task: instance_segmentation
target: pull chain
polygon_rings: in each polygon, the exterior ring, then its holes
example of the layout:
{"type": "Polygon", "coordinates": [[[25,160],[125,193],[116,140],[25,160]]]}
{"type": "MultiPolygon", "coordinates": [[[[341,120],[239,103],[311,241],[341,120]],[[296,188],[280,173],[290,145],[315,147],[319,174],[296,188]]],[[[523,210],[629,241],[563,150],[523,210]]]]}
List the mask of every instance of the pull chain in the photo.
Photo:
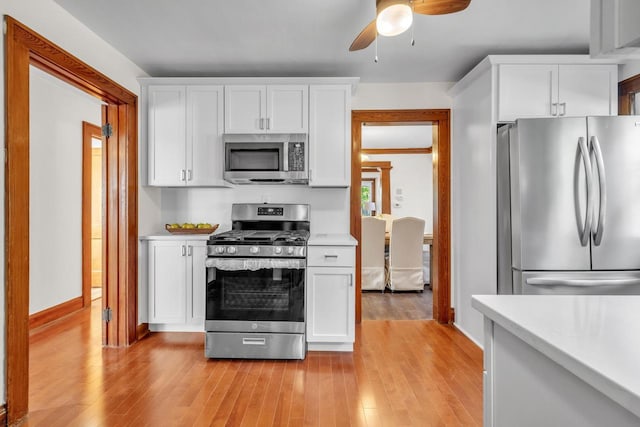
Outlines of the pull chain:
{"type": "Polygon", "coordinates": [[[415,2],[412,1],[411,4],[413,18],[411,26],[411,41],[410,45],[413,46],[415,45],[414,32],[414,30],[415,26],[413,21],[415,18],[415,2]]]}
{"type": "Polygon", "coordinates": [[[375,44],[375,51],[374,62],[377,63],[378,63],[378,38],[376,33],[375,44]]]}

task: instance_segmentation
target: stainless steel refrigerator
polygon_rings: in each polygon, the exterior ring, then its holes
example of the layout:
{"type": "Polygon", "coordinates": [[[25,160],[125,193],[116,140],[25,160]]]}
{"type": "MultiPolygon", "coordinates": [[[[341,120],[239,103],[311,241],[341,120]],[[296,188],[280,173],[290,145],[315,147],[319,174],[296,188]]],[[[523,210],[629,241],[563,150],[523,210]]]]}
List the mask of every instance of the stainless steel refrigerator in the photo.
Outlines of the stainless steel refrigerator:
{"type": "Polygon", "coordinates": [[[497,157],[498,215],[498,293],[535,294],[640,294],[640,116],[609,116],[605,117],[575,117],[544,119],[522,119],[498,129],[497,157]]]}

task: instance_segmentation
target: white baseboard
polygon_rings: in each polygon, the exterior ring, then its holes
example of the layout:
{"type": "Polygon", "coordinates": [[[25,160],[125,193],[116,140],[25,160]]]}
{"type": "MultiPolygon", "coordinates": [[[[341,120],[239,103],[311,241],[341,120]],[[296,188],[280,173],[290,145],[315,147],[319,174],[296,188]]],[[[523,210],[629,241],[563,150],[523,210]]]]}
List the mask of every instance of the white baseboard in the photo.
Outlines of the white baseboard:
{"type": "Polygon", "coordinates": [[[457,323],[455,321],[453,324],[456,328],[481,349],[483,349],[483,345],[475,339],[457,323]]]}
{"type": "Polygon", "coordinates": [[[349,352],[353,352],[353,343],[335,343],[327,342],[329,343],[312,342],[308,342],[308,351],[326,351],[349,352]]]}

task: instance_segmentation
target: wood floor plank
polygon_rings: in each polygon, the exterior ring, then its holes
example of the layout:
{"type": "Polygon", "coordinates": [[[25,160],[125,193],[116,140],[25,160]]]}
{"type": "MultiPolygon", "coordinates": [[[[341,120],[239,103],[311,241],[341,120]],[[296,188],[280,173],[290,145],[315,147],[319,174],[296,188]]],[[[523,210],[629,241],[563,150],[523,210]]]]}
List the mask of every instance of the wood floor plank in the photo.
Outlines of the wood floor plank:
{"type": "Polygon", "coordinates": [[[203,333],[153,333],[139,343],[124,349],[101,348],[100,300],[96,300],[94,311],[88,309],[32,331],[30,335],[30,411],[25,426],[225,426],[440,426],[480,426],[482,422],[482,351],[453,327],[422,320],[385,320],[365,321],[356,327],[356,340],[353,353],[310,352],[303,361],[217,360],[204,358],[203,333]]]}

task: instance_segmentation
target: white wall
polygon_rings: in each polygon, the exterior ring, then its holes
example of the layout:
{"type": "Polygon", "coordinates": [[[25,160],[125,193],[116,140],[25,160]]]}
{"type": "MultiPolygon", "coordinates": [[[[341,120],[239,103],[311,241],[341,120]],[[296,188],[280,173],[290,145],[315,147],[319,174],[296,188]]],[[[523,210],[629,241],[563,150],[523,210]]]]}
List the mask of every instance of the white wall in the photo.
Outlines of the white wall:
{"type": "Polygon", "coordinates": [[[29,314],[35,313],[82,295],[82,121],[97,125],[101,124],[101,101],[35,68],[30,66],[30,209],[29,213],[30,241],[29,314]]]}
{"type": "Polygon", "coordinates": [[[348,233],[350,225],[349,220],[349,189],[311,188],[306,186],[248,185],[229,189],[194,188],[190,189],[170,188],[162,189],[162,223],[205,222],[220,224],[219,231],[225,231],[231,229],[231,203],[305,203],[310,204],[311,233],[348,233]]]}
{"type": "MultiPolygon", "coordinates": [[[[0,14],[13,17],[71,53],[136,94],[139,93],[139,87],[135,78],[146,75],[142,70],[88,29],[65,11],[52,0],[3,0],[0,4],[0,14]]],[[[5,315],[0,317],[0,330],[2,335],[0,339],[0,403],[6,402],[5,391],[6,387],[5,366],[6,362],[5,335],[5,315]]],[[[5,259],[4,236],[4,196],[0,208],[0,306],[5,307],[4,272],[5,259]]],[[[5,128],[4,63],[4,43],[0,43],[0,98],[2,103],[0,109],[0,127],[5,128]]],[[[154,194],[146,196],[147,190],[141,190],[140,217],[142,222],[149,216],[154,217],[153,207],[148,207],[148,199],[153,200],[154,194]]],[[[0,133],[0,147],[5,148],[5,131],[0,133]]],[[[0,170],[0,188],[4,188],[4,168],[0,170]]]]}
{"type": "Polygon", "coordinates": [[[452,226],[452,281],[456,290],[454,301],[456,313],[455,325],[482,347],[483,337],[483,316],[471,306],[471,296],[475,294],[496,294],[497,261],[496,254],[497,219],[495,185],[496,187],[496,168],[495,157],[496,129],[491,125],[492,121],[493,103],[491,91],[491,73],[489,70],[473,84],[457,95],[454,102],[452,126],[452,226]]]}
{"type": "Polygon", "coordinates": [[[359,84],[355,95],[352,99],[352,110],[383,109],[445,109],[450,108],[452,102],[451,98],[447,93],[448,89],[452,87],[454,83],[442,82],[435,83],[363,83],[359,84]]]}
{"type": "Polygon", "coordinates": [[[392,166],[390,178],[391,214],[397,217],[411,216],[425,219],[425,233],[429,234],[433,233],[433,195],[432,154],[386,154],[384,155],[369,155],[370,161],[390,161],[392,166]]]}

